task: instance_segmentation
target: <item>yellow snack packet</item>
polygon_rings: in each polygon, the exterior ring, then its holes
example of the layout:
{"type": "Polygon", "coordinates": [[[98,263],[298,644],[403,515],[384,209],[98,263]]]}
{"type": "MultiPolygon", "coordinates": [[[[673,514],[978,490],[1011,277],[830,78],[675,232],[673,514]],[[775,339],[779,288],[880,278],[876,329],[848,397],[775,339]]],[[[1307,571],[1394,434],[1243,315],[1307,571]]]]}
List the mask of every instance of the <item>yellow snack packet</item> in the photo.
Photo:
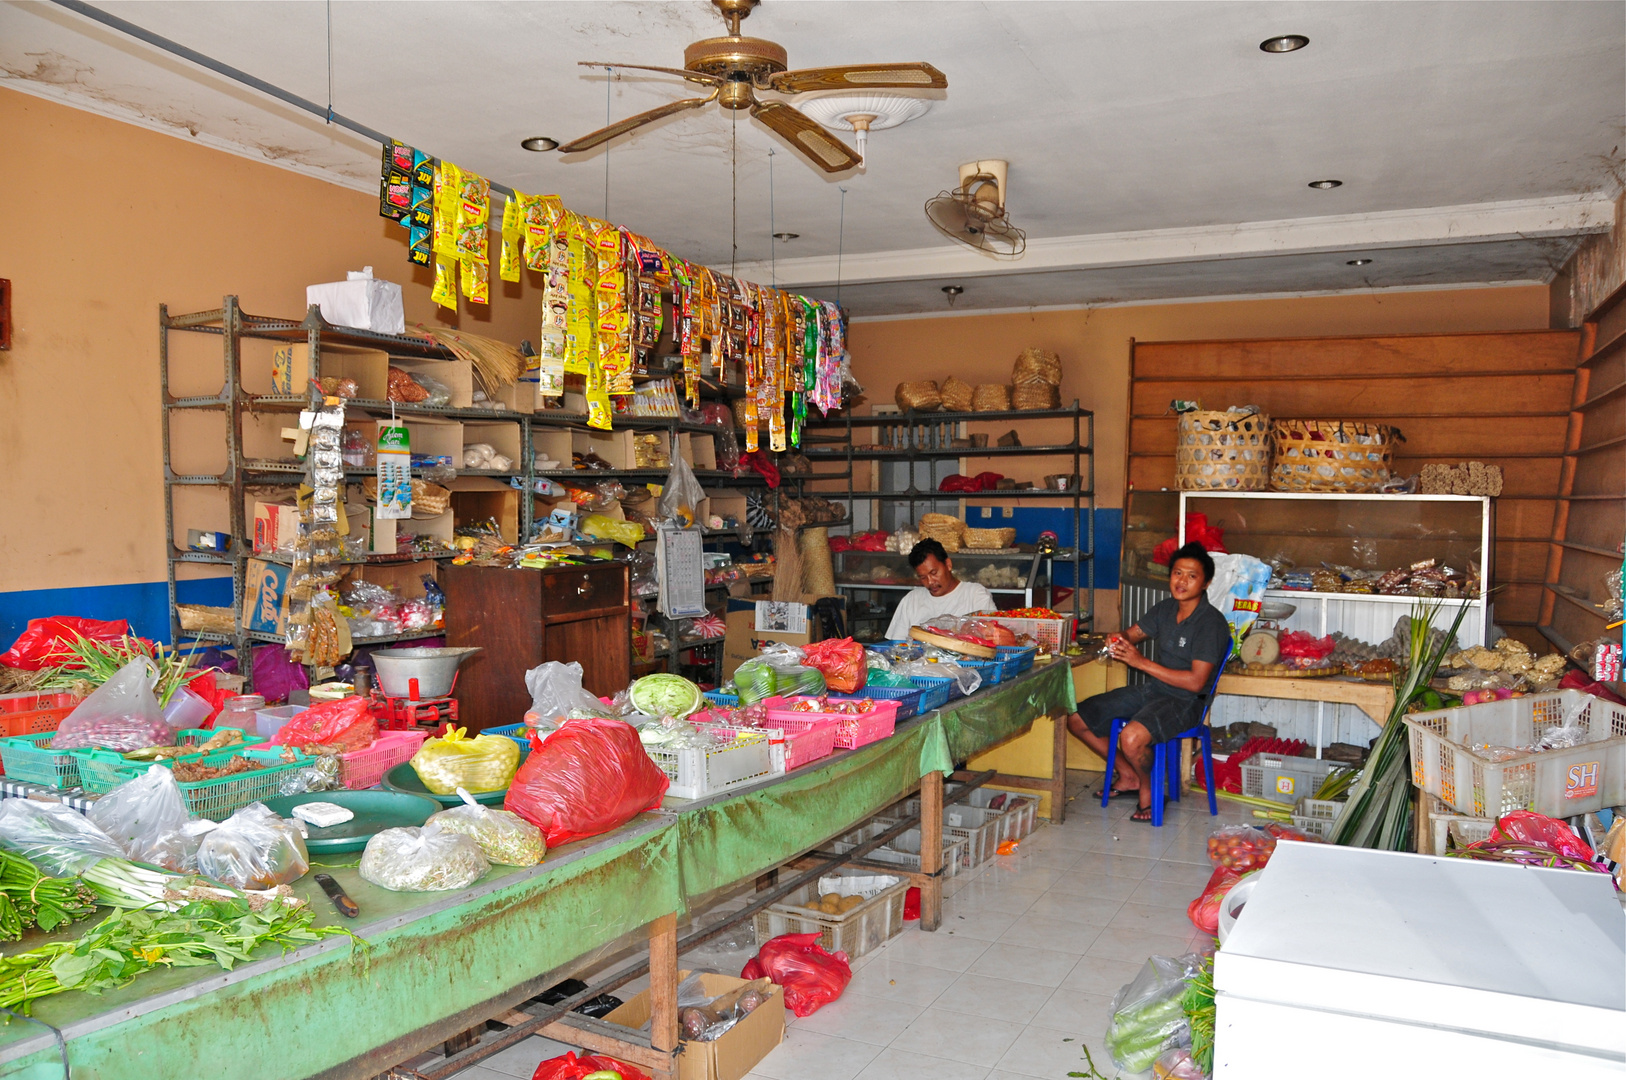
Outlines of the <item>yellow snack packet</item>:
{"type": "Polygon", "coordinates": [[[521,236],[524,224],[521,197],[517,192],[505,200],[501,234],[502,240],[499,274],[502,280],[516,282],[521,279],[522,260],[521,253],[521,236]]]}
{"type": "Polygon", "coordinates": [[[431,298],[433,303],[440,307],[457,310],[457,274],[455,261],[446,256],[437,254],[434,263],[434,281],[431,298]]]}

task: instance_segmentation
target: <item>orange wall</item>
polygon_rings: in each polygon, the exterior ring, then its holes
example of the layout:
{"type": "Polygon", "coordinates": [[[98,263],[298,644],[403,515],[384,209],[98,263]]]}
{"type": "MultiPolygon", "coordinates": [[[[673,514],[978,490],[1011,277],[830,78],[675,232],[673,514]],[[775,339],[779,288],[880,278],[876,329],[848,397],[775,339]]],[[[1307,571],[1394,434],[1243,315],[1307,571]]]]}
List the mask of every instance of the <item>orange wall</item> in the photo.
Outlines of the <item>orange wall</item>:
{"type": "Polygon", "coordinates": [[[0,171],[0,275],[13,281],[14,345],[0,356],[0,518],[0,592],[162,580],[165,575],[157,314],[160,302],[176,313],[217,308],[224,294],[236,293],[247,313],[302,317],[305,285],[343,279],[345,271],[371,264],[377,276],[403,284],[407,324],[450,325],[515,342],[534,335],[540,296],[529,285],[493,282],[491,309],[445,318],[429,301],[430,275],[407,264],[404,231],[379,217],[373,196],[0,88],[0,122],[9,167],[0,171]]]}
{"type": "MultiPolygon", "coordinates": [[[[1065,368],[1060,396],[1095,412],[1097,506],[1116,507],[1122,503],[1130,340],[1156,341],[1546,329],[1549,317],[1549,295],[1545,286],[1520,287],[1366,293],[1323,297],[1197,302],[855,322],[849,336],[855,378],[866,387],[869,402],[890,402],[897,382],[955,376],[970,383],[1010,381],[1011,364],[1022,349],[1032,345],[1057,352],[1065,368]]],[[[1069,439],[1071,431],[1053,420],[987,425],[991,433],[1019,427],[1025,446],[1069,439]]],[[[1025,480],[1064,470],[1058,458],[971,462],[1025,480]]],[[[1205,402],[1212,409],[1246,402],[1205,402]]]]}

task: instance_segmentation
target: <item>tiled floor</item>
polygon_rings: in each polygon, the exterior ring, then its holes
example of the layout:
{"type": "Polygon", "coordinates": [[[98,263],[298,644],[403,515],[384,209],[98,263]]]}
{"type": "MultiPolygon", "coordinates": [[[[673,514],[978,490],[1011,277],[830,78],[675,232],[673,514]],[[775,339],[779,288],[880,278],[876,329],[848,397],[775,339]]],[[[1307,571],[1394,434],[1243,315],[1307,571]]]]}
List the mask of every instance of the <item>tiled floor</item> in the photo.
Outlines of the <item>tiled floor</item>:
{"type": "MultiPolygon", "coordinates": [[[[789,1018],[785,1041],[753,1070],[753,1080],[1061,1080],[1085,1069],[1084,1045],[1106,1077],[1116,1072],[1102,1046],[1111,998],[1151,954],[1179,955],[1210,943],[1187,920],[1185,908],[1209,876],[1206,835],[1219,824],[1250,819],[1247,811],[1221,802],[1219,819],[1209,818],[1205,801],[1171,805],[1163,828],[1128,821],[1133,800],[1120,800],[1105,811],[1085,793],[1098,787],[1099,776],[1078,773],[1065,825],[1042,825],[1012,854],[948,880],[943,926],[929,935],[912,923],[885,947],[854,962],[855,975],[842,998],[804,1019],[789,1018]]],[[[536,1064],[569,1048],[535,1037],[458,1075],[466,1080],[528,1080],[536,1064]]],[[[736,972],[752,948],[685,956],[682,964],[736,972]]]]}

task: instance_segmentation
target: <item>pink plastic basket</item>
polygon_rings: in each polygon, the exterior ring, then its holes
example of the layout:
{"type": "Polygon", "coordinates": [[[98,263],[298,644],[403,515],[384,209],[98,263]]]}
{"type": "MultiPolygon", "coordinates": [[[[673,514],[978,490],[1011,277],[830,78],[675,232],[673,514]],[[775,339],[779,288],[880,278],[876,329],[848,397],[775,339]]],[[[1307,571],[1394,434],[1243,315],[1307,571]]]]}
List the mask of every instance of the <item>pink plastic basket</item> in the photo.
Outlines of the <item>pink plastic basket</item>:
{"type": "Polygon", "coordinates": [[[351,751],[339,756],[341,782],[349,789],[366,789],[377,785],[388,770],[411,759],[429,735],[428,731],[382,731],[372,746],[362,750],[351,751]]]}
{"type": "Polygon", "coordinates": [[[899,703],[891,700],[874,700],[875,708],[873,712],[858,716],[829,712],[794,711],[789,706],[797,701],[818,699],[805,697],[780,698],[773,697],[766,700],[768,721],[774,727],[787,720],[836,720],[839,724],[834,745],[848,749],[854,749],[890,736],[895,728],[899,703]]]}
{"type": "Polygon", "coordinates": [[[832,719],[804,718],[787,718],[783,716],[773,721],[775,728],[770,729],[770,741],[775,741],[772,731],[777,729],[783,732],[787,772],[824,758],[833,753],[841,724],[832,719]]]}

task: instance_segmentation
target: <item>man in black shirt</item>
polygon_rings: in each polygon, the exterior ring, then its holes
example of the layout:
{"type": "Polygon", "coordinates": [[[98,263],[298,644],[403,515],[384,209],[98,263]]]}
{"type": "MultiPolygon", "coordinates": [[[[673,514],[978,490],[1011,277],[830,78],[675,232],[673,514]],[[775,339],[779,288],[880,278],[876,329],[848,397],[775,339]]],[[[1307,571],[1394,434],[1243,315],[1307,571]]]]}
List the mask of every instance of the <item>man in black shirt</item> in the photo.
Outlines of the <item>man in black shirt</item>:
{"type": "Polygon", "coordinates": [[[1105,760],[1114,719],[1127,719],[1119,738],[1115,777],[1106,777],[1113,797],[1137,797],[1139,807],[1130,820],[1150,822],[1150,772],[1155,744],[1168,740],[1193,727],[1198,717],[1198,696],[1207,689],[1226,652],[1230,636],[1227,619],[1206,600],[1206,588],[1214,574],[1213,559],[1195,541],[1178,550],[1171,561],[1170,598],[1159,603],[1122,635],[1114,635],[1108,643],[1113,658],[1152,677],[1147,683],[1120,688],[1087,698],[1068,720],[1069,730],[1105,760]],[[1150,661],[1135,646],[1150,639],[1156,642],[1159,662],[1150,661]]]}

